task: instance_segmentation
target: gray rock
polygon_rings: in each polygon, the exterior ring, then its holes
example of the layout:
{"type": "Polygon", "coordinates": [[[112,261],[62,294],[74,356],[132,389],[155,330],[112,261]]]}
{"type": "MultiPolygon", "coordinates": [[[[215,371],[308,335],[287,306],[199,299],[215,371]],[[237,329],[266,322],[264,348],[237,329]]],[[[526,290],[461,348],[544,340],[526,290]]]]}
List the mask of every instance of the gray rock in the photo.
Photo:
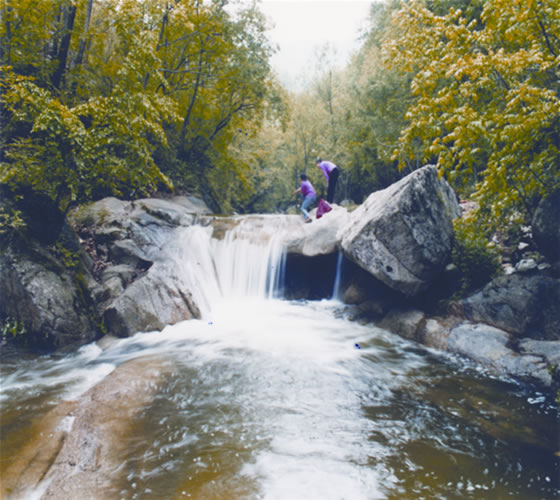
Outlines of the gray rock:
{"type": "Polygon", "coordinates": [[[537,264],[535,260],[530,258],[528,259],[523,259],[516,264],[515,269],[518,272],[528,272],[533,270],[537,268],[537,264]]]}
{"type": "Polygon", "coordinates": [[[465,356],[479,363],[500,373],[520,378],[533,378],[550,387],[552,378],[545,363],[541,357],[530,355],[520,355],[507,346],[511,339],[506,332],[485,324],[477,324],[463,323],[451,330],[447,344],[449,351],[465,356]]]}
{"type": "Polygon", "coordinates": [[[339,234],[340,230],[347,226],[348,218],[348,213],[346,209],[337,205],[333,205],[333,210],[329,212],[319,219],[313,218],[316,211],[311,211],[312,223],[308,224],[304,223],[302,217],[294,218],[294,224],[290,231],[286,233],[286,245],[288,253],[297,253],[306,256],[311,256],[324,255],[336,252],[340,238],[339,234]]]}
{"type": "Polygon", "coordinates": [[[5,248],[0,257],[0,317],[13,319],[24,325],[30,344],[61,348],[73,345],[79,346],[92,341],[98,336],[97,317],[86,286],[88,280],[84,278],[88,270],[80,266],[75,271],[62,266],[47,250],[29,240],[26,249],[5,248]]]}
{"type": "Polygon", "coordinates": [[[141,248],[133,241],[129,239],[115,241],[109,245],[109,257],[111,261],[137,268],[148,269],[152,264],[152,263],[141,248]]]}
{"type": "Polygon", "coordinates": [[[421,334],[424,345],[434,348],[446,351],[448,348],[448,337],[450,333],[450,327],[446,326],[444,321],[441,321],[434,318],[430,318],[425,321],[423,330],[421,334]]]}
{"type": "Polygon", "coordinates": [[[383,319],[378,326],[409,340],[419,340],[418,337],[422,324],[425,319],[425,316],[423,312],[418,310],[391,310],[383,319]]]}
{"type": "MultiPolygon", "coordinates": [[[[177,199],[170,200],[158,199],[145,199],[134,202],[135,209],[139,209],[147,213],[155,218],[173,226],[188,226],[192,225],[196,218],[195,205],[188,203],[188,199],[181,197],[181,203],[176,202],[177,199]]],[[[209,213],[208,209],[203,208],[201,213],[209,213]]]]}
{"type": "Polygon", "coordinates": [[[543,273],[527,274],[514,273],[508,276],[501,276],[488,283],[482,290],[463,300],[454,306],[455,311],[470,321],[489,324],[515,334],[520,337],[527,337],[546,340],[560,340],[560,280],[543,273]]]}
{"type": "Polygon", "coordinates": [[[110,266],[106,268],[103,272],[102,276],[102,280],[105,284],[105,282],[112,279],[117,278],[122,282],[123,286],[132,281],[137,274],[136,270],[133,266],[126,264],[119,264],[121,265],[110,266]]]}
{"type": "Polygon", "coordinates": [[[511,350],[507,346],[510,339],[508,334],[504,331],[488,325],[480,324],[463,323],[452,329],[448,338],[448,348],[450,352],[457,353],[482,363],[487,366],[498,367],[498,361],[505,356],[510,354],[511,350]]]}
{"type": "Polygon", "coordinates": [[[444,268],[449,259],[453,237],[452,220],[462,214],[455,195],[450,186],[443,180],[439,180],[435,166],[427,166],[416,171],[384,190],[373,193],[360,207],[350,214],[349,223],[342,231],[340,236],[342,249],[346,257],[353,261],[392,288],[406,295],[413,296],[426,289],[444,268]]]}
{"type": "Polygon", "coordinates": [[[108,333],[120,337],[126,337],[142,331],[162,330],[166,325],[174,324],[180,321],[200,317],[200,312],[185,284],[180,282],[171,269],[157,263],[146,274],[132,283],[111,303],[106,308],[104,314],[105,323],[108,333]]]}
{"type": "Polygon", "coordinates": [[[560,366],[560,341],[541,341],[530,339],[522,339],[519,343],[519,347],[522,353],[532,354],[543,357],[551,366],[560,366]]]}

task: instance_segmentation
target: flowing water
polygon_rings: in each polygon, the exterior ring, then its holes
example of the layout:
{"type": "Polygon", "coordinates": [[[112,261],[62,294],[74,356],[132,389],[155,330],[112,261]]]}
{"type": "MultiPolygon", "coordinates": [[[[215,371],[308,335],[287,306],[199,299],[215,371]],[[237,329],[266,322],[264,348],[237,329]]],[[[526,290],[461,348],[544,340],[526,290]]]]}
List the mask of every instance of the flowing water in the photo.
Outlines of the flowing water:
{"type": "Polygon", "coordinates": [[[17,450],[18,438],[29,424],[59,402],[79,396],[123,362],[150,354],[171,361],[173,368],[159,388],[152,404],[142,410],[133,423],[133,432],[123,438],[126,451],[113,485],[115,499],[277,499],[282,500],[466,498],[481,499],[553,499],[560,495],[558,419],[554,402],[509,380],[495,377],[460,359],[419,346],[370,325],[357,324],[345,318],[345,306],[336,300],[289,302],[276,297],[283,273],[282,253],[273,238],[257,245],[237,230],[221,241],[210,238],[210,229],[193,228],[178,235],[169,250],[170,264],[195,284],[204,317],[117,341],[105,350],[95,345],[84,346],[78,353],[7,362],[2,365],[2,469],[17,450]]]}

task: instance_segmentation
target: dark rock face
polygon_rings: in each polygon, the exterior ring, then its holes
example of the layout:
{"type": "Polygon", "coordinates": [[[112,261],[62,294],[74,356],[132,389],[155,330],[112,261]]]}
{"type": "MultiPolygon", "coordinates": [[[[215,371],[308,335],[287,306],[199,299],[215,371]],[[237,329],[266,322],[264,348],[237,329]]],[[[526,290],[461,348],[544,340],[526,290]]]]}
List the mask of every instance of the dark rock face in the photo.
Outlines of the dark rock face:
{"type": "Polygon", "coordinates": [[[560,189],[541,201],[534,215],[532,223],[533,238],[540,252],[552,262],[556,262],[560,260],[560,189]]]}
{"type": "MultiPolygon", "coordinates": [[[[25,239],[12,235],[9,241],[4,242],[0,259],[0,316],[4,321],[15,320],[26,329],[18,341],[42,348],[63,348],[69,345],[80,345],[91,342],[101,335],[99,327],[100,322],[87,287],[87,282],[93,280],[84,262],[88,259],[80,252],[77,242],[74,257],[81,255],[81,261],[72,262],[71,266],[63,265],[59,256],[51,249],[30,238],[25,239]]],[[[67,227],[66,232],[71,233],[67,227]]]]}
{"type": "Polygon", "coordinates": [[[543,273],[537,273],[529,275],[520,273],[499,277],[486,285],[482,290],[454,305],[454,311],[471,321],[485,323],[510,332],[520,337],[526,337],[544,340],[560,340],[560,280],[543,273]]]}
{"type": "Polygon", "coordinates": [[[455,195],[450,186],[443,180],[439,180],[435,166],[426,166],[416,171],[384,190],[373,193],[360,207],[350,214],[350,221],[341,236],[341,246],[346,256],[388,286],[408,296],[414,296],[429,286],[442,270],[449,259],[453,237],[452,220],[460,215],[460,208],[455,195]]]}

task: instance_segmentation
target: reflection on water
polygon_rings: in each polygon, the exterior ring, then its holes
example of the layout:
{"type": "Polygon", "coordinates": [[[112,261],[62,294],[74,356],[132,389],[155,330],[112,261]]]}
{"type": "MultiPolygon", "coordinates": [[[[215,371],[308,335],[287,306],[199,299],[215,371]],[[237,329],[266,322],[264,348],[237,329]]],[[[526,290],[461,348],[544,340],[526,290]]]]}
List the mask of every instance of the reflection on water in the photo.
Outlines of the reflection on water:
{"type": "Polygon", "coordinates": [[[358,325],[344,319],[344,307],[336,302],[293,302],[255,299],[239,301],[230,300],[217,304],[205,320],[184,322],[156,332],[121,340],[104,351],[91,345],[72,356],[32,359],[2,365],[2,471],[24,443],[27,426],[59,401],[77,397],[121,363],[138,356],[159,355],[172,361],[174,369],[152,403],[134,423],[134,432],[126,438],[126,450],[113,487],[116,498],[282,499],[481,498],[549,499],[559,495],[558,419],[553,402],[527,394],[515,383],[491,377],[457,359],[419,347],[375,327],[358,325]]]}

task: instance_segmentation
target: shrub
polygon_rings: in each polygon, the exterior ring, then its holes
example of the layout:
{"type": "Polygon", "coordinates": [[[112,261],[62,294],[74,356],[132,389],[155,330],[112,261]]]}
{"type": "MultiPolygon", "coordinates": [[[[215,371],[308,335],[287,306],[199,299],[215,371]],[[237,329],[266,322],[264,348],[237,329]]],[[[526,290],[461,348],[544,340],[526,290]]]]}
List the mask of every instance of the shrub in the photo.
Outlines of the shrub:
{"type": "Polygon", "coordinates": [[[498,252],[496,248],[490,244],[484,235],[478,228],[475,222],[470,219],[455,219],[454,224],[455,239],[452,254],[452,261],[459,271],[459,289],[457,293],[461,296],[465,296],[469,292],[481,287],[498,274],[500,270],[500,261],[498,252]]]}

